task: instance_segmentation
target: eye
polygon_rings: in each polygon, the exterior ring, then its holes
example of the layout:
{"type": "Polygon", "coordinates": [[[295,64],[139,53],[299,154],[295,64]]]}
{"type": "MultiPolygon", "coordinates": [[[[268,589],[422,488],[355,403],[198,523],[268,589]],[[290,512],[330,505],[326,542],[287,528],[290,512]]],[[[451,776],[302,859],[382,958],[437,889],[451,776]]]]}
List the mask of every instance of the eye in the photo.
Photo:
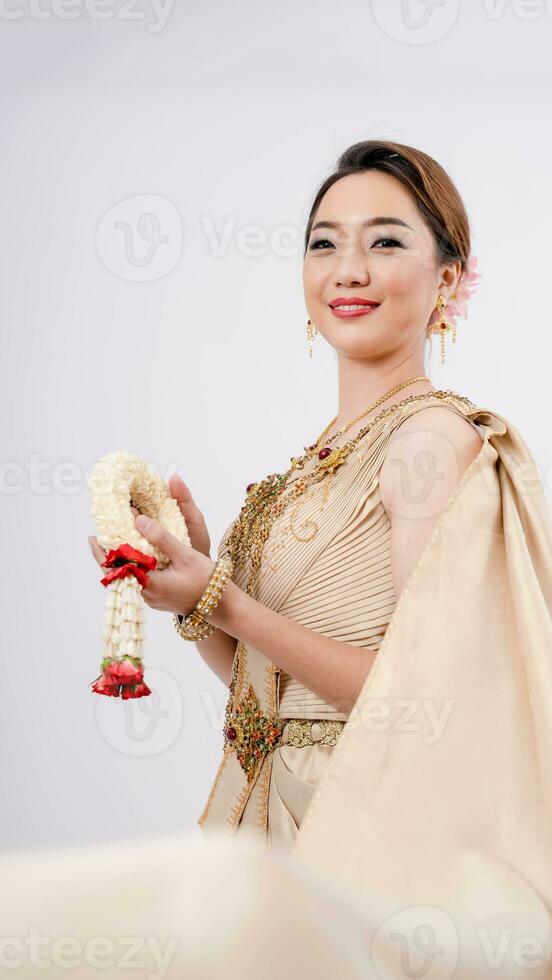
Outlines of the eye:
{"type": "Polygon", "coordinates": [[[332,243],[325,239],[320,239],[311,244],[310,249],[311,250],[318,250],[321,246],[332,245],[332,243]]]}
{"type": "MultiPolygon", "coordinates": [[[[383,237],[375,240],[373,248],[383,242],[383,247],[397,247],[401,248],[404,247],[400,240],[393,238],[387,238],[383,237]]],[[[326,239],[321,239],[312,243],[309,248],[314,251],[317,250],[322,250],[328,247],[334,247],[330,241],[326,239]]]]}
{"type": "Polygon", "coordinates": [[[403,247],[401,242],[399,240],[392,238],[378,238],[374,243],[375,246],[380,242],[385,242],[392,247],[394,246],[403,247]]]}

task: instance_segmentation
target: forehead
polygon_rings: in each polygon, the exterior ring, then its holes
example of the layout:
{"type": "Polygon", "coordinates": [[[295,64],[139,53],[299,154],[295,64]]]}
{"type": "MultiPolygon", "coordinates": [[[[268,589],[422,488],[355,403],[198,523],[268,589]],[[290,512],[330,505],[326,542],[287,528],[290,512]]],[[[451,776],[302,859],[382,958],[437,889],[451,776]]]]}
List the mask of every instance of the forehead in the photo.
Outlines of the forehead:
{"type": "Polygon", "coordinates": [[[410,194],[402,183],[392,175],[378,171],[371,170],[346,176],[338,180],[328,189],[318,208],[314,221],[329,220],[350,224],[360,223],[369,218],[383,215],[401,218],[412,226],[420,220],[420,215],[410,194]]]}

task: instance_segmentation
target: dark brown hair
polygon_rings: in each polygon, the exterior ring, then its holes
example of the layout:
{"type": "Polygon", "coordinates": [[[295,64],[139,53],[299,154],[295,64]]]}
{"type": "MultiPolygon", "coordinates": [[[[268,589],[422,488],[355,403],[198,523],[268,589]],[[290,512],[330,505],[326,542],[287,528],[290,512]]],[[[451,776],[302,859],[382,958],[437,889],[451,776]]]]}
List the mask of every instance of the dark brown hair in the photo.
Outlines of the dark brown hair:
{"type": "Polygon", "coordinates": [[[429,227],[435,240],[437,261],[442,264],[461,259],[462,273],[466,268],[471,246],[469,220],[462,200],[453,182],[444,169],[432,157],[413,147],[389,141],[369,140],[350,145],[338,158],[335,171],[325,179],[317,192],[312,205],[306,228],[304,247],[304,256],[307,250],[312,225],[322,199],[329,188],[338,180],[350,174],[371,170],[378,170],[390,174],[399,180],[410,193],[423,219],[429,227]]]}

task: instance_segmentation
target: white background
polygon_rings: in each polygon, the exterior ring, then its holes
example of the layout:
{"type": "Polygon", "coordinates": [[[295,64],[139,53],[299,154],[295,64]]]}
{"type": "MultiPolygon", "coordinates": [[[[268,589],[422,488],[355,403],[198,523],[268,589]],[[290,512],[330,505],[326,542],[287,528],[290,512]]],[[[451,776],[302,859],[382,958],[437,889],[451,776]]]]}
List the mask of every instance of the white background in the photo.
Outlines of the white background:
{"type": "Polygon", "coordinates": [[[500,2],[371,2],[177,3],[156,13],[153,3],[3,0],[0,4],[1,142],[2,513],[1,846],[21,847],[197,829],[196,825],[221,755],[225,688],[173,629],[170,616],[148,610],[147,677],[160,695],[127,705],[91,694],[88,684],[98,675],[104,593],[86,538],[93,530],[85,473],[100,456],[123,447],[149,461],[165,479],[176,471],[189,483],[209,525],[213,549],[243,502],[246,483],[285,468],[337,411],[335,356],[319,335],[309,362],[301,279],[302,233],[313,194],[346,146],[366,138],[386,138],[417,146],[439,160],[457,184],[468,208],[482,281],[441,368],[435,343],[431,380],[507,416],[534,452],[549,498],[552,488],[552,456],[549,437],[552,129],[550,56],[552,4],[500,2]],[[139,231],[138,218],[152,212],[166,241],[149,246],[150,225],[139,231]]]}

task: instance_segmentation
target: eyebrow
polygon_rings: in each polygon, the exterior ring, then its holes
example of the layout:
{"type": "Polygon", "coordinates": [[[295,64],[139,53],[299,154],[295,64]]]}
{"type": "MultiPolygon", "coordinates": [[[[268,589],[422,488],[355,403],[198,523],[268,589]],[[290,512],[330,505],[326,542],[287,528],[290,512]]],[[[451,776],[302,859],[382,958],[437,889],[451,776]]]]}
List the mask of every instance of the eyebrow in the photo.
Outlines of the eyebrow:
{"type": "MultiPolygon", "coordinates": [[[[379,225],[397,225],[406,227],[414,230],[405,222],[399,218],[387,216],[380,216],[363,221],[361,227],[369,227],[379,225]]],[[[337,229],[341,226],[339,222],[327,221],[319,221],[314,224],[311,229],[311,232],[321,227],[325,227],[337,229]]]]}

